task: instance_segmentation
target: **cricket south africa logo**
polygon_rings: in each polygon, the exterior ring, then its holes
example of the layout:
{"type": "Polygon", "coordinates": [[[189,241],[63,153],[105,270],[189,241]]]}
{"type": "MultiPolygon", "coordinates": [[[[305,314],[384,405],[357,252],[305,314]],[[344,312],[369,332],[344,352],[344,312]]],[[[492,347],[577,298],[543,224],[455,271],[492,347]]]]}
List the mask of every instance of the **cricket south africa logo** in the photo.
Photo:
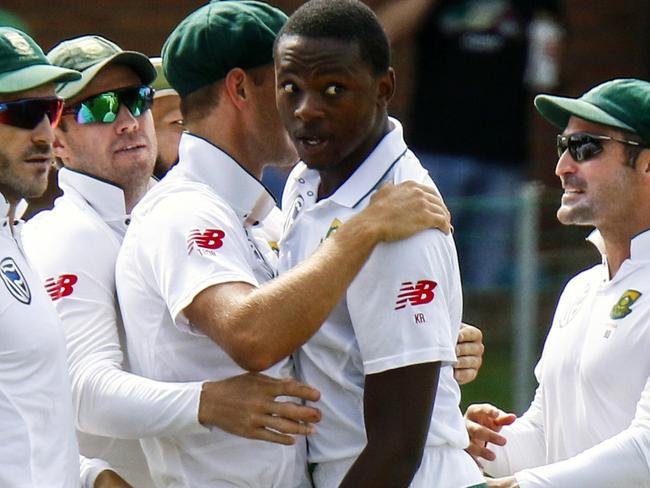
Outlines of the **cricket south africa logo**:
{"type": "Polygon", "coordinates": [[[20,302],[24,304],[30,304],[31,300],[31,294],[30,289],[25,279],[23,274],[15,262],[12,257],[5,257],[0,263],[0,276],[10,294],[20,302]]]}
{"type": "Polygon", "coordinates": [[[402,282],[396,302],[395,310],[399,310],[405,308],[408,304],[412,306],[417,306],[429,303],[434,299],[435,295],[433,290],[437,287],[437,283],[429,280],[419,280],[414,285],[412,281],[402,282]]]}
{"type": "Polygon", "coordinates": [[[630,307],[642,296],[642,293],[636,290],[631,289],[624,292],[617,302],[613,307],[610,313],[610,318],[615,320],[624,318],[628,315],[633,311],[630,307]]]}
{"type": "Polygon", "coordinates": [[[78,280],[77,276],[73,274],[63,274],[56,278],[50,277],[45,282],[45,287],[47,292],[52,300],[55,301],[72,294],[73,293],[74,287],[78,280]]]}
{"type": "Polygon", "coordinates": [[[191,230],[187,238],[187,244],[188,254],[195,250],[201,255],[207,254],[212,255],[216,255],[216,250],[222,247],[225,236],[225,232],[218,229],[209,228],[204,230],[196,229],[191,230]]]}

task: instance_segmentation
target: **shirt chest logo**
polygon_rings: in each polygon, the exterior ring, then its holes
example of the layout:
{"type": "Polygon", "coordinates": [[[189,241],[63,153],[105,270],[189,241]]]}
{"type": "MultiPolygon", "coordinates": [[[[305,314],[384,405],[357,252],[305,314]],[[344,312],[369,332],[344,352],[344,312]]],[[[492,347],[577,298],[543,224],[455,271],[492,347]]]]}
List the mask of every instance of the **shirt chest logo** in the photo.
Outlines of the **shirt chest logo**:
{"type": "Polygon", "coordinates": [[[630,290],[625,291],[613,307],[610,313],[610,318],[614,320],[622,319],[628,315],[633,311],[631,307],[642,295],[642,293],[636,290],[628,289],[630,290]]]}
{"type": "Polygon", "coordinates": [[[24,304],[30,304],[31,300],[31,292],[22,272],[12,257],[5,257],[0,263],[0,276],[10,294],[20,302],[24,304]]]}
{"type": "Polygon", "coordinates": [[[78,277],[73,274],[63,274],[56,278],[52,277],[48,278],[45,282],[45,287],[47,292],[52,300],[55,301],[72,294],[74,290],[74,285],[78,282],[78,277]]]}
{"type": "Polygon", "coordinates": [[[334,218],[325,236],[324,240],[328,238],[336,232],[343,224],[343,222],[337,218],[334,218]]]}
{"type": "Polygon", "coordinates": [[[225,236],[225,232],[221,230],[212,228],[202,230],[198,229],[191,229],[187,238],[187,243],[188,255],[192,253],[194,249],[201,255],[216,255],[216,250],[222,247],[225,236]]]}

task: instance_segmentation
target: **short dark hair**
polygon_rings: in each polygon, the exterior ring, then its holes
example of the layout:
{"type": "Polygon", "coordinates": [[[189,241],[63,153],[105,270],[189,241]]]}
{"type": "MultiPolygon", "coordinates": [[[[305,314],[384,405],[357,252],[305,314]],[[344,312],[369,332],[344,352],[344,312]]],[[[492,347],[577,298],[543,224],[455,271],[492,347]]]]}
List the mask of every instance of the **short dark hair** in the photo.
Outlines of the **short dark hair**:
{"type": "Polygon", "coordinates": [[[390,66],[390,47],[388,39],[377,17],[369,7],[357,0],[311,0],[303,5],[293,13],[280,31],[275,41],[276,45],[284,35],[295,35],[316,38],[330,38],[344,41],[355,42],[359,45],[362,59],[368,60],[374,74],[386,73],[390,66]]]}
{"type": "Polygon", "coordinates": [[[219,96],[219,88],[224,83],[222,79],[202,87],[185,96],[181,97],[180,104],[181,113],[185,123],[200,120],[208,116],[212,109],[218,104],[219,96]]]}

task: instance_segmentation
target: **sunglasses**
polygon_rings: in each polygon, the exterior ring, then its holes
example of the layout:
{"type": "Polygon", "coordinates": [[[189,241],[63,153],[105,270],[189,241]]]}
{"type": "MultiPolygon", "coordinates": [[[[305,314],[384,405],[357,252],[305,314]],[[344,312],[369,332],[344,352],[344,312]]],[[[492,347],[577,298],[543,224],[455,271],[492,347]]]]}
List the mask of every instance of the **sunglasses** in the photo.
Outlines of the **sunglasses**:
{"type": "Polygon", "coordinates": [[[603,141],[615,141],[623,144],[641,147],[646,147],[642,144],[635,141],[621,139],[609,136],[586,133],[576,133],[568,136],[562,135],[557,135],[557,152],[559,158],[568,149],[569,153],[575,162],[581,162],[586,161],[603,151],[603,141]]]}
{"type": "Polygon", "coordinates": [[[61,118],[63,107],[63,100],[57,97],[44,97],[40,98],[30,98],[0,103],[0,123],[24,129],[31,130],[35,129],[43,119],[44,115],[47,117],[52,128],[57,126],[61,118]]]}
{"type": "Polygon", "coordinates": [[[144,85],[139,87],[132,87],[100,93],[84,100],[72,107],[66,108],[63,112],[64,115],[73,114],[77,123],[82,124],[101,123],[108,124],[114,122],[117,118],[119,110],[122,105],[126,106],[134,117],[139,117],[149,109],[153,101],[154,93],[154,89],[148,86],[144,85]]]}

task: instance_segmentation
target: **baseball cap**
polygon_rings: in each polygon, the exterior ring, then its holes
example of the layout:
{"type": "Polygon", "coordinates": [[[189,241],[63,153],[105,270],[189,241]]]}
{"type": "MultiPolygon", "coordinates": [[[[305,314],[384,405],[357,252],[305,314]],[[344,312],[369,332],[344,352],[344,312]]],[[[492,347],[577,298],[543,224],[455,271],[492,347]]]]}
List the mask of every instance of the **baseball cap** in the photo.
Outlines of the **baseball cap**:
{"type": "Polygon", "coordinates": [[[54,65],[79,71],[82,75],[80,80],[59,84],[56,90],[58,95],[65,99],[73,98],[85,88],[104,67],[114,64],[122,64],[131,67],[139,76],[143,84],[149,84],[153,82],[156,76],[156,72],[148,57],[143,54],[133,51],[124,51],[118,45],[103,37],[94,35],[86,35],[61,42],[47,53],[47,57],[54,65]]]}
{"type": "Polygon", "coordinates": [[[534,103],[539,113],[550,122],[561,129],[565,129],[571,116],[576,116],[588,121],[609,126],[638,134],[645,142],[650,143],[650,83],[639,79],[615,79],[603,83],[591,89],[578,98],[563,97],[543,94],[536,97],[534,103]]]}
{"type": "Polygon", "coordinates": [[[42,50],[29,35],[17,29],[9,27],[0,27],[0,93],[13,93],[31,89],[50,82],[69,81],[77,79],[81,76],[77,71],[54,66],[48,60],[42,50]]]}
{"type": "Polygon", "coordinates": [[[224,78],[231,69],[236,68],[249,69],[273,62],[273,44],[278,33],[288,18],[282,11],[265,3],[256,1],[225,1],[213,2],[198,9],[183,20],[170,35],[164,44],[162,53],[164,73],[171,86],[183,97],[205,86],[224,78]]]}
{"type": "Polygon", "coordinates": [[[151,86],[155,89],[155,93],[154,98],[173,94],[178,95],[176,91],[171,87],[164,74],[162,64],[162,57],[153,57],[149,58],[156,71],[157,75],[155,80],[151,86]]]}

